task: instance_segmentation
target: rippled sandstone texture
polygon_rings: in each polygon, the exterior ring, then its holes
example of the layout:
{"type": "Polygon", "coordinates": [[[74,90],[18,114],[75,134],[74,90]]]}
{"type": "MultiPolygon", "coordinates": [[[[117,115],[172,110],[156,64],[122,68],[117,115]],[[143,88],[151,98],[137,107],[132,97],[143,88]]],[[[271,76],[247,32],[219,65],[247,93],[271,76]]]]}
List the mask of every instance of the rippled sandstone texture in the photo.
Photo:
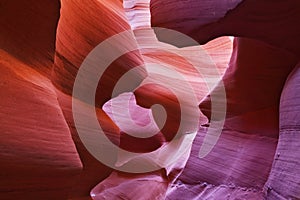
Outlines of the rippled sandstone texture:
{"type": "MultiPolygon", "coordinates": [[[[211,1],[196,1],[180,2],[151,0],[152,26],[156,26],[174,29],[187,34],[192,37],[200,43],[204,43],[219,36],[228,35],[239,37],[235,39],[233,52],[229,66],[222,79],[225,85],[227,100],[227,115],[221,139],[211,154],[202,160],[196,160],[196,152],[190,156],[189,160],[179,180],[187,183],[187,187],[181,187],[177,190],[170,192],[169,199],[176,199],[182,192],[195,191],[197,195],[191,194],[190,199],[205,198],[212,196],[217,199],[224,195],[229,198],[259,199],[264,197],[268,199],[299,199],[299,166],[299,152],[294,150],[295,146],[288,141],[298,141],[296,134],[300,129],[294,124],[299,124],[299,100],[297,96],[299,85],[296,81],[295,74],[298,70],[299,56],[300,51],[299,47],[300,41],[298,37],[300,30],[295,24],[300,23],[299,1],[224,1],[221,5],[211,1]],[[208,182],[208,186],[204,187],[197,186],[196,182],[208,182]],[[168,15],[170,10],[175,13],[181,13],[174,15],[168,15]],[[246,187],[245,192],[240,191],[240,187],[246,187]],[[260,198],[259,192],[263,188],[263,193],[260,198]],[[250,187],[250,194],[246,189],[250,187]]],[[[200,103],[200,108],[209,119],[211,102],[209,96],[200,103]]],[[[161,41],[173,41],[166,36],[156,32],[161,41]]],[[[196,138],[193,147],[200,145],[196,138]]],[[[211,93],[218,93],[218,87],[211,93]]]]}
{"type": "MultiPolygon", "coordinates": [[[[299,127],[300,121],[299,63],[300,43],[299,38],[300,6],[297,0],[277,1],[258,1],[245,0],[225,1],[192,0],[186,1],[154,0],[150,1],[138,0],[87,0],[38,1],[4,0],[0,2],[0,46],[1,86],[0,115],[1,122],[0,151],[0,199],[7,199],[196,199],[300,199],[299,127]],[[132,48],[140,48],[119,57],[111,64],[98,83],[95,108],[98,120],[108,138],[122,149],[140,153],[155,152],[173,139],[180,119],[179,101],[169,88],[156,85],[162,81],[170,83],[185,97],[194,92],[201,111],[199,119],[188,117],[183,120],[192,125],[196,119],[200,124],[197,134],[175,139],[187,145],[184,151],[177,157],[174,165],[166,167],[164,159],[173,158],[174,151],[170,150],[161,162],[149,159],[155,164],[161,165],[163,169],[152,172],[137,174],[116,171],[102,164],[90,154],[82,143],[74,124],[72,109],[72,92],[75,78],[82,63],[92,49],[115,34],[132,29],[134,36],[119,39],[117,51],[132,48]],[[225,123],[219,140],[208,156],[200,159],[198,155],[211,121],[211,95],[220,93],[222,81],[210,93],[202,76],[183,58],[170,52],[188,56],[209,74],[214,66],[223,74],[222,80],[225,86],[227,111],[225,123]],[[160,32],[151,30],[150,26],[169,28],[182,32],[204,45],[201,51],[196,47],[177,48],[158,41],[156,37],[161,41],[179,46],[190,46],[179,42],[171,34],[165,35],[160,32]],[[149,128],[157,131],[158,135],[145,139],[132,137],[129,132],[139,132],[129,125],[124,114],[127,106],[135,123],[143,126],[150,124],[149,128]],[[194,91],[186,90],[185,82],[160,74],[149,66],[149,62],[158,64],[163,69],[177,70],[187,79],[194,91]],[[160,104],[165,107],[167,115],[166,123],[160,132],[157,126],[161,121],[152,121],[150,107],[154,104],[160,104]],[[112,91],[117,81],[126,72],[136,66],[142,66],[130,76],[133,84],[125,85],[112,99],[112,91]],[[117,107],[119,122],[113,117],[113,105],[117,107]],[[228,37],[216,38],[228,35],[235,36],[233,44],[228,37]],[[205,61],[206,55],[210,56],[213,63],[205,61]],[[123,105],[129,97],[129,106],[123,105]],[[149,2],[151,13],[150,22],[149,2]]],[[[80,125],[91,135],[97,132],[88,125],[92,117],[79,112],[83,120],[80,125]]],[[[121,157],[116,158],[117,164],[125,164],[135,158],[121,157]]],[[[87,78],[81,90],[86,90],[94,83],[87,78]]],[[[92,106],[83,98],[79,98],[85,108],[92,106]]],[[[187,98],[187,105],[194,103],[187,98]]],[[[154,159],[160,155],[153,153],[154,159]]],[[[107,49],[107,54],[114,53],[107,49]]]]}

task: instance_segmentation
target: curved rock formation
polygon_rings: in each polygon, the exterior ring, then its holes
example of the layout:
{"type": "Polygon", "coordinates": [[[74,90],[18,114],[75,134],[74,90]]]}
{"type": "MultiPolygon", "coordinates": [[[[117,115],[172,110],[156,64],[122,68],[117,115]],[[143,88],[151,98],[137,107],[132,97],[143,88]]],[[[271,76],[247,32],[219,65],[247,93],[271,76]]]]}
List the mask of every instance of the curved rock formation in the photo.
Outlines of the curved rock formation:
{"type": "Polygon", "coordinates": [[[299,127],[299,62],[287,79],[284,87],[282,92],[280,104],[280,132],[279,139],[271,172],[269,176],[268,181],[265,186],[267,191],[267,197],[270,199],[299,199],[300,196],[299,187],[299,127]]]}
{"type": "MultiPolygon", "coordinates": [[[[228,35],[242,37],[246,37],[263,41],[270,44],[289,51],[299,56],[298,36],[299,29],[296,25],[299,20],[299,1],[295,0],[273,2],[271,1],[245,0],[241,1],[237,0],[233,1],[226,0],[221,4],[209,1],[190,1],[183,3],[174,3],[173,1],[151,0],[152,26],[168,28],[183,32],[196,40],[201,44],[203,44],[212,39],[224,35],[228,35]],[[169,16],[170,8],[177,15],[169,16]]],[[[166,36],[158,34],[161,40],[173,41],[166,36]]]]}
{"type": "Polygon", "coordinates": [[[34,1],[4,0],[0,4],[0,48],[1,86],[0,115],[1,123],[0,150],[0,199],[168,199],[172,200],[179,199],[300,199],[299,126],[299,80],[300,30],[297,25],[300,20],[300,5],[297,0],[275,1],[243,0],[227,0],[219,1],[197,0],[178,1],[164,0],[88,0],[34,1]],[[221,120],[225,106],[227,114],[221,120]],[[227,99],[221,98],[225,90],[227,99]],[[205,148],[207,155],[199,153],[205,148]],[[235,36],[233,41],[227,36],[235,36]],[[112,143],[116,149],[110,149],[112,143]]]}
{"type": "MultiPolygon", "coordinates": [[[[182,186],[177,190],[172,190],[168,198],[174,199],[183,192],[190,191],[196,191],[188,199],[207,198],[211,195],[218,199],[225,195],[229,198],[260,199],[264,196],[268,199],[299,199],[299,188],[297,184],[286,186],[291,183],[300,182],[294,180],[295,171],[291,170],[295,165],[294,153],[285,154],[287,160],[283,168],[282,160],[278,162],[280,151],[287,152],[281,148],[289,136],[280,133],[291,129],[291,133],[295,133],[295,127],[290,124],[283,129],[281,124],[286,124],[287,120],[286,115],[278,106],[284,104],[286,109],[295,106],[296,98],[288,105],[283,101],[286,91],[280,99],[283,86],[288,83],[287,77],[299,61],[299,39],[295,36],[300,30],[295,24],[300,18],[298,10],[300,5],[298,1],[271,2],[251,1],[230,2],[235,3],[236,8],[231,4],[225,2],[219,6],[214,5],[210,2],[202,1],[190,1],[186,3],[178,3],[167,1],[151,0],[152,26],[170,28],[180,31],[192,37],[200,43],[204,43],[214,38],[224,35],[230,35],[240,37],[235,39],[234,50],[229,66],[223,77],[227,98],[227,116],[223,131],[219,142],[215,147],[211,154],[202,160],[197,159],[197,152],[191,155],[183,173],[177,182],[185,182],[187,186],[182,186]],[[167,12],[170,9],[179,14],[169,16],[167,12]],[[278,182],[275,188],[271,187],[275,178],[278,182]],[[278,136],[279,139],[275,157],[274,155],[278,136]],[[200,187],[197,182],[208,182],[200,187]],[[285,176],[280,182],[277,177],[285,176]],[[240,143],[228,145],[235,141],[240,143]],[[224,147],[218,146],[222,144],[226,145],[224,147]],[[224,171],[225,167],[230,171],[224,171]],[[229,158],[232,153],[233,159],[229,158]],[[265,193],[257,194],[261,191],[265,193]]],[[[210,118],[211,106],[210,95],[200,103],[200,108],[208,118],[210,118]]],[[[172,42],[171,38],[157,31],[157,35],[161,41],[172,42]]],[[[195,140],[193,147],[199,146],[194,151],[198,150],[202,136],[195,140]]],[[[210,94],[219,94],[218,85],[210,94]]],[[[173,44],[181,46],[187,44],[178,44],[174,41],[173,44]]],[[[295,123],[300,122],[293,117],[295,123]]]]}
{"type": "Polygon", "coordinates": [[[79,175],[82,169],[82,164],[78,155],[67,124],[57,100],[55,89],[48,77],[52,68],[56,25],[59,15],[59,1],[46,1],[42,3],[35,1],[0,1],[0,22],[1,26],[0,37],[1,94],[0,107],[1,130],[0,143],[0,157],[1,161],[0,168],[0,199],[67,199],[70,191],[79,175]],[[48,9],[44,9],[46,4],[48,9]]]}

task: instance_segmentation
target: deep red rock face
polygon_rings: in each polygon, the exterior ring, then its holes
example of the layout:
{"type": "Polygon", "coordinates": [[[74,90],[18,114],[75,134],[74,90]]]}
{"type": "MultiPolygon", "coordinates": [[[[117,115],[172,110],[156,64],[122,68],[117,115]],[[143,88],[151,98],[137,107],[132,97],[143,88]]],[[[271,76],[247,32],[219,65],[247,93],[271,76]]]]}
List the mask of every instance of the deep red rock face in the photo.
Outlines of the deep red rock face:
{"type": "Polygon", "coordinates": [[[37,3],[33,0],[26,1],[14,0],[11,1],[3,0],[0,5],[0,23],[1,27],[0,42],[1,48],[25,63],[29,63],[37,69],[44,74],[49,75],[52,69],[53,59],[53,54],[55,50],[56,27],[59,17],[59,12],[60,4],[58,0],[47,0],[42,3],[37,3]],[[44,10],[46,6],[48,10],[44,10]]]}
{"type": "Polygon", "coordinates": [[[0,117],[1,123],[0,134],[0,199],[67,199],[72,188],[82,169],[82,163],[79,157],[63,114],[57,100],[55,90],[49,78],[49,73],[52,69],[56,26],[59,15],[59,1],[46,1],[42,4],[36,1],[0,1],[0,22],[1,26],[0,37],[0,49],[1,83],[0,117]]]}
{"type": "Polygon", "coordinates": [[[0,199],[142,199],[196,199],[236,199],[257,200],[300,199],[300,154],[299,150],[300,98],[299,78],[300,34],[300,4],[298,0],[275,1],[243,0],[224,0],[220,1],[200,0],[173,1],[169,0],[87,0],[36,1],[4,0],[0,2],[0,77],[0,123],[0,199]],[[102,128],[106,140],[97,141],[99,131],[94,122],[102,128]],[[112,165],[96,155],[100,153],[112,158],[112,165]],[[108,142],[116,146],[116,152],[108,148],[108,142]],[[184,34],[188,39],[183,40],[181,34],[174,34],[174,30],[184,34]],[[94,95],[89,99],[91,88],[95,88],[94,95]],[[169,28],[168,33],[156,27],[169,28]],[[204,149],[209,149],[208,154],[199,153],[204,149]],[[225,107],[224,119],[214,117],[221,116],[225,107]],[[97,51],[99,44],[107,44],[97,51]],[[224,90],[227,98],[221,98],[224,90]],[[232,42],[229,36],[236,36],[232,42]],[[106,63],[112,57],[112,62],[106,63]]]}

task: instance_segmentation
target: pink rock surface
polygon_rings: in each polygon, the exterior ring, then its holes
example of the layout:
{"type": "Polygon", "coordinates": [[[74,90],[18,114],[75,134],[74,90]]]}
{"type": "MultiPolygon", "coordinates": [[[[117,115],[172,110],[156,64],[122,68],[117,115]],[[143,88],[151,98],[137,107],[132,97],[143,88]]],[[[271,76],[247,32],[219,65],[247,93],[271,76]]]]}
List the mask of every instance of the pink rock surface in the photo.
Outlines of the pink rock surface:
{"type": "Polygon", "coordinates": [[[165,199],[165,196],[169,181],[162,173],[157,172],[155,173],[138,175],[113,172],[108,179],[103,182],[95,187],[91,192],[91,196],[96,200],[115,199],[165,199]]]}
{"type": "Polygon", "coordinates": [[[280,104],[280,131],[279,140],[273,164],[272,169],[267,182],[265,186],[265,190],[267,191],[267,197],[270,199],[300,199],[299,172],[299,104],[299,65],[298,63],[293,71],[289,76],[282,92],[280,104]]]}
{"type": "MultiPolygon", "coordinates": [[[[276,1],[238,0],[209,1],[205,0],[174,1],[168,0],[82,0],[40,1],[3,0],[0,4],[0,48],[1,86],[0,115],[1,122],[0,151],[0,199],[141,199],[194,199],[221,200],[300,199],[299,106],[299,66],[300,44],[299,36],[300,4],[297,0],[276,1]],[[86,58],[97,45],[125,31],[131,31],[130,36],[116,39],[101,54],[109,56],[131,49],[135,49],[117,58],[110,64],[97,84],[94,105],[83,95],[74,96],[75,80],[85,62],[91,62],[86,58]],[[119,148],[114,158],[114,167],[98,160],[84,143],[82,137],[92,139],[98,130],[91,123],[94,115],[89,115],[88,110],[94,110],[96,119],[108,139],[119,148]],[[213,98],[221,93],[224,84],[227,99],[216,99],[227,107],[225,123],[218,141],[207,156],[199,159],[199,151],[204,144],[208,144],[206,136],[215,123],[211,110],[213,98]],[[150,172],[122,172],[120,168],[138,160],[157,168],[150,172]],[[203,45],[188,46],[192,43],[183,43],[179,37],[150,27],[170,28],[185,34],[203,45]],[[137,69],[130,74],[130,84],[122,84],[117,93],[113,93],[123,75],[133,69],[137,69]],[[209,88],[205,77],[214,73],[214,88],[209,88]],[[74,101],[79,102],[80,107],[85,109],[75,115],[74,101]],[[164,111],[152,106],[157,104],[163,105],[164,111]],[[175,71],[181,74],[182,79],[171,74],[175,71]],[[182,121],[185,125],[176,136],[182,121]],[[197,72],[195,65],[201,66],[201,73],[197,72]],[[82,129],[86,130],[84,136],[78,132],[82,129]],[[234,42],[227,36],[235,36],[234,42]],[[124,150],[136,153],[127,154],[124,150]],[[153,132],[157,134],[148,137],[153,132]]],[[[94,80],[90,74],[97,74],[100,69],[95,66],[91,71],[83,74],[84,80],[78,89],[89,92],[94,80]]],[[[100,65],[106,62],[93,56],[100,65]]]]}
{"type": "MultiPolygon", "coordinates": [[[[259,132],[259,135],[263,135],[271,137],[278,137],[278,118],[280,95],[286,79],[288,75],[297,63],[297,58],[284,50],[279,49],[265,44],[265,43],[250,39],[240,38],[236,38],[234,42],[234,50],[230,61],[229,66],[222,79],[225,86],[226,93],[227,113],[227,120],[225,124],[226,128],[234,130],[240,130],[245,133],[249,134],[259,132]],[[267,119],[265,116],[269,116],[267,119]]],[[[210,118],[210,99],[209,97],[201,102],[200,109],[210,118]]],[[[219,93],[218,85],[212,93],[219,93]]]]}
{"type": "MultiPolygon", "coordinates": [[[[294,181],[300,177],[295,175],[296,171],[291,169],[295,167],[296,158],[293,150],[288,153],[281,143],[286,143],[292,137],[280,132],[291,129],[291,134],[295,134],[296,130],[293,125],[286,122],[300,123],[291,112],[287,115],[288,108],[300,104],[295,95],[292,101],[291,90],[296,90],[295,77],[286,79],[299,60],[299,40],[295,35],[300,29],[294,25],[300,18],[298,10],[299,6],[298,1],[273,2],[249,1],[231,2],[236,4],[235,9],[232,5],[224,3],[217,6],[205,1],[191,1],[187,3],[180,3],[167,1],[151,0],[151,18],[152,26],[171,28],[189,35],[199,42],[204,43],[214,38],[224,35],[230,35],[242,37],[235,39],[233,54],[228,68],[223,77],[227,98],[227,117],[221,137],[211,154],[200,161],[197,157],[197,153],[192,153],[182,174],[177,182],[187,183],[178,190],[171,190],[168,198],[175,199],[186,191],[190,193],[188,199],[226,198],[233,199],[241,198],[246,199],[261,199],[265,197],[269,199],[299,199],[298,189],[299,181],[294,181]],[[256,192],[251,194],[239,190],[237,198],[235,189],[240,187],[253,188],[256,192]],[[237,137],[239,142],[247,141],[247,144],[229,145],[234,139],[229,139],[230,135],[237,137]],[[220,191],[220,187],[232,187],[233,191],[227,190],[223,194],[215,191],[220,191]],[[197,186],[197,182],[208,182],[200,192],[197,186]],[[278,161],[281,150],[285,153],[285,161],[278,161]],[[220,146],[222,142],[231,153],[225,153],[220,146]],[[282,89],[286,83],[285,88],[293,88],[281,95],[282,89]],[[174,10],[175,15],[169,15],[168,9],[174,10]],[[233,153],[235,162],[229,156],[233,153]],[[247,149],[248,144],[255,149],[247,149]],[[294,82],[289,84],[289,80],[293,78],[294,82]],[[272,188],[272,184],[277,185],[276,189],[272,188]],[[281,124],[287,124],[283,130],[281,124]],[[278,155],[273,158],[276,149],[278,155]],[[287,104],[286,95],[290,99],[287,104]],[[281,105],[285,105],[284,113],[281,105]],[[213,187],[214,191],[206,190],[213,187]],[[278,177],[284,177],[280,182],[278,177]],[[284,17],[278,13],[285,13],[284,17]],[[215,153],[219,155],[211,158],[215,153]],[[277,150],[276,144],[279,136],[277,150]],[[275,178],[278,183],[274,183],[275,178]],[[260,145],[257,141],[261,141],[260,145]],[[251,38],[252,40],[243,37],[251,38]]],[[[200,103],[200,108],[206,116],[210,117],[210,96],[200,103]]],[[[177,44],[169,37],[157,31],[157,35],[160,40],[172,43],[182,47],[186,44],[177,44]]],[[[199,139],[206,131],[202,130],[193,144],[194,151],[200,148],[199,139]]],[[[219,92],[218,86],[211,94],[219,92]]],[[[291,144],[291,150],[295,146],[291,144]]]]}

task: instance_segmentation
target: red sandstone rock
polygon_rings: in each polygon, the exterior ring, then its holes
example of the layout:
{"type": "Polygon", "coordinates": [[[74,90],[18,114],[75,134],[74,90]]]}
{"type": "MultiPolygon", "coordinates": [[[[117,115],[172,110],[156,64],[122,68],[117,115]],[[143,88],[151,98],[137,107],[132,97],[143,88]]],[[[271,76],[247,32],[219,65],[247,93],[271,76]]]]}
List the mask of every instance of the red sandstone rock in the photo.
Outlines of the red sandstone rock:
{"type": "Polygon", "coordinates": [[[3,0],[0,4],[0,24],[1,28],[0,35],[0,48],[24,62],[30,64],[30,67],[37,69],[41,73],[47,76],[49,76],[51,72],[53,63],[53,56],[55,49],[56,28],[59,17],[59,11],[60,5],[59,0],[46,0],[41,3],[34,0],[23,1],[19,0],[3,0]]]}
{"type": "Polygon", "coordinates": [[[1,121],[0,152],[1,163],[0,168],[0,199],[67,199],[73,186],[77,181],[82,168],[82,164],[77,152],[68,127],[56,97],[55,90],[49,78],[53,63],[54,46],[56,26],[59,15],[59,1],[54,1],[16,1],[0,1],[0,23],[1,27],[0,36],[1,97],[0,104],[1,109],[0,116],[1,121]]]}
{"type": "MultiPolygon", "coordinates": [[[[77,72],[85,58],[90,52],[94,48],[100,43],[114,35],[129,29],[129,25],[122,10],[122,3],[118,1],[91,1],[87,4],[82,1],[71,1],[67,0],[61,2],[61,16],[58,24],[56,42],[56,52],[55,63],[53,71],[52,80],[58,91],[58,98],[66,119],[69,125],[72,135],[74,141],[84,164],[84,169],[79,181],[73,192],[73,197],[87,195],[92,187],[108,176],[112,169],[107,167],[94,158],[86,149],[82,143],[75,128],[72,113],[72,101],[71,96],[74,82],[77,72]]],[[[127,54],[118,59],[111,64],[98,84],[102,86],[97,90],[96,97],[96,103],[99,108],[99,120],[102,126],[106,127],[106,134],[111,136],[115,143],[119,143],[120,130],[116,126],[112,120],[101,110],[102,105],[111,98],[114,86],[119,77],[132,68],[141,65],[143,62],[138,52],[136,51],[127,54]]],[[[135,77],[137,83],[142,81],[146,74],[145,70],[140,70],[135,77]]],[[[131,41],[120,41],[123,47],[136,45],[132,38],[131,41]]],[[[80,89],[84,90],[92,84],[87,76],[85,86],[80,89]]],[[[125,90],[130,90],[135,88],[125,88],[125,90]]],[[[88,127],[88,123],[82,126],[88,127]]],[[[81,114],[85,117],[85,112],[81,114]]],[[[105,50],[109,52],[110,48],[105,50]]]]}
{"type": "Polygon", "coordinates": [[[31,68],[32,66],[25,64],[2,50],[0,51],[1,81],[1,110],[0,117],[1,121],[0,152],[1,161],[0,170],[0,199],[67,199],[70,191],[77,181],[82,168],[82,164],[70,134],[69,129],[57,100],[54,88],[49,79],[31,68]]]}
{"type": "MultiPolygon", "coordinates": [[[[0,102],[1,109],[0,164],[0,199],[89,199],[89,193],[93,199],[261,199],[300,199],[299,190],[299,109],[298,87],[299,67],[299,36],[299,2],[295,0],[273,2],[242,0],[216,2],[210,1],[187,1],[151,0],[151,22],[150,21],[149,0],[124,0],[124,10],[121,1],[99,0],[82,1],[62,0],[59,19],[59,1],[27,1],[7,0],[0,3],[0,55],[2,98],[0,102]],[[102,42],[114,35],[131,29],[135,35],[118,40],[118,44],[102,52],[107,55],[133,48],[140,49],[123,55],[111,64],[98,83],[95,108],[85,98],[77,97],[81,106],[95,109],[97,119],[110,141],[122,149],[141,153],[152,152],[151,156],[128,156],[119,151],[115,161],[116,165],[123,166],[137,158],[163,168],[153,172],[138,174],[115,171],[97,160],[84,146],[78,134],[78,127],[88,130],[86,137],[92,137],[98,131],[88,125],[93,117],[84,112],[78,114],[82,120],[75,127],[72,103],[74,81],[80,67],[92,49],[102,42]],[[219,93],[220,83],[210,94],[204,76],[216,70],[222,75],[227,97],[227,113],[224,127],[218,142],[205,158],[199,158],[199,151],[205,140],[211,116],[211,95],[219,93]],[[178,48],[158,41],[156,36],[162,41],[181,46],[189,45],[160,32],[151,30],[150,25],[174,29],[188,35],[205,46],[178,48]],[[123,84],[121,90],[112,96],[112,91],[123,74],[137,66],[141,66],[132,75],[133,84],[123,84]],[[175,137],[181,113],[179,98],[185,97],[183,105],[188,106],[183,133],[197,132],[197,134],[181,134],[175,137]],[[167,115],[166,122],[162,129],[162,112],[149,110],[154,103],[164,105],[167,115]],[[160,71],[169,69],[179,72],[188,81],[183,81],[160,71]],[[202,75],[183,57],[187,57],[202,68],[202,75]],[[137,138],[131,134],[147,135],[151,130],[158,134],[148,138],[137,138]],[[216,38],[228,35],[239,36],[235,40],[231,59],[232,44],[228,37],[216,38]],[[149,128],[142,132],[128,121],[129,116],[135,124],[149,128]],[[201,112],[196,119],[193,114],[200,102],[201,112]],[[179,144],[167,149],[166,145],[175,140],[179,144]],[[196,102],[190,99],[190,93],[195,93],[196,102]],[[195,128],[195,120],[204,126],[195,128]],[[153,68],[149,63],[157,64],[160,68],[153,68]],[[162,81],[170,86],[159,86],[162,81]],[[177,148],[183,151],[175,154],[177,148]],[[192,87],[187,90],[186,83],[192,87]]],[[[94,80],[87,77],[80,89],[88,91],[94,80]]],[[[96,67],[92,73],[98,72],[96,67]]]]}

